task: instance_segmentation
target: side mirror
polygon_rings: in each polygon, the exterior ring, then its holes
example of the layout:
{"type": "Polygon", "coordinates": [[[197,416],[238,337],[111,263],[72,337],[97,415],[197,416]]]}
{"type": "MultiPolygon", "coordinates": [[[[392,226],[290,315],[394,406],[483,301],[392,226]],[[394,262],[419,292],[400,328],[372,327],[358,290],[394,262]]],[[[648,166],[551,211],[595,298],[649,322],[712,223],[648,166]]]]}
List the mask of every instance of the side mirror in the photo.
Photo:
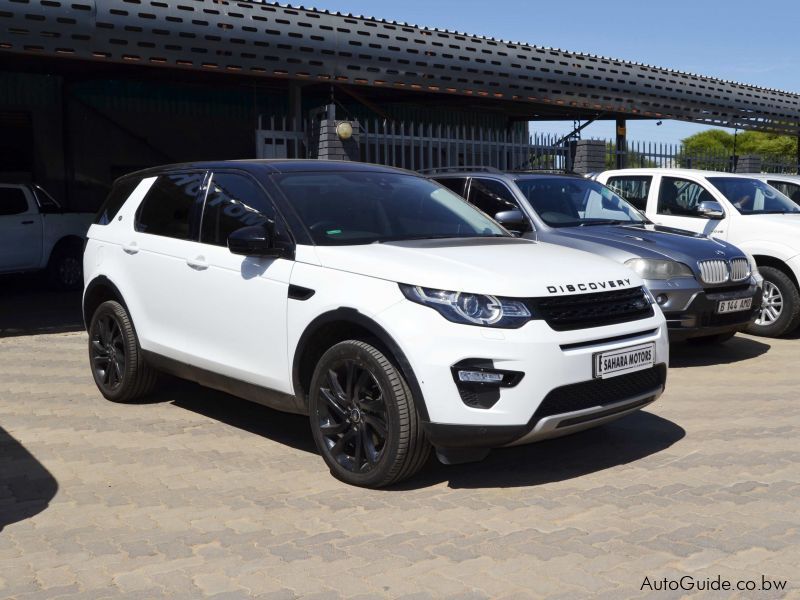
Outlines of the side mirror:
{"type": "Polygon", "coordinates": [[[532,228],[530,223],[520,210],[509,210],[507,211],[502,211],[495,214],[494,219],[500,224],[511,232],[520,234],[532,231],[532,228]]]}
{"type": "Polygon", "coordinates": [[[696,212],[698,216],[714,220],[722,220],[725,216],[725,212],[719,202],[713,201],[701,201],[696,207],[696,212]]]}
{"type": "Polygon", "coordinates": [[[228,237],[228,247],[231,253],[239,255],[254,257],[274,258],[283,256],[285,253],[285,249],[275,245],[275,226],[274,221],[269,221],[262,225],[249,226],[238,229],[232,232],[228,237]]]}

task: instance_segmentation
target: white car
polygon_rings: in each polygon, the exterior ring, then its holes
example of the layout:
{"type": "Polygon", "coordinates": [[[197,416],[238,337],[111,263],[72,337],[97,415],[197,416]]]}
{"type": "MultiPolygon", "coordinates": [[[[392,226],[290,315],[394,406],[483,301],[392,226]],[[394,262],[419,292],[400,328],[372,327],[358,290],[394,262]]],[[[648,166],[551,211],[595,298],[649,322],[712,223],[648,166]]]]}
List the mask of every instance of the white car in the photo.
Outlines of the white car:
{"type": "Polygon", "coordinates": [[[103,396],[115,401],[130,401],[152,391],[158,369],[282,410],[309,415],[314,440],[334,476],[352,484],[377,487],[411,476],[424,464],[432,445],[444,463],[479,460],[493,447],[518,444],[575,432],[626,415],[654,401],[664,390],[668,358],[667,332],[663,316],[639,278],[620,264],[584,252],[516,238],[446,188],[406,171],[354,163],[319,161],[239,161],[171,166],[136,173],[118,181],[90,232],[84,258],[86,284],[83,303],[92,373],[103,396]]]}
{"type": "Polygon", "coordinates": [[[0,274],[34,271],[47,269],[52,284],[63,289],[77,289],[82,285],[81,254],[86,233],[92,219],[92,214],[74,213],[65,213],[59,204],[39,185],[0,183],[0,274]]]}
{"type": "MultiPolygon", "coordinates": [[[[747,331],[755,334],[774,337],[794,331],[800,322],[800,207],[774,188],[751,176],[685,169],[653,169],[608,170],[596,176],[597,180],[607,185],[637,207],[657,224],[692,231],[728,241],[753,257],[764,280],[761,313],[747,331]]],[[[730,277],[730,265],[721,264],[720,278],[730,277]]]]}
{"type": "Polygon", "coordinates": [[[748,174],[751,176],[767,183],[788,197],[797,204],[800,205],[800,175],[782,174],[748,174]]]}

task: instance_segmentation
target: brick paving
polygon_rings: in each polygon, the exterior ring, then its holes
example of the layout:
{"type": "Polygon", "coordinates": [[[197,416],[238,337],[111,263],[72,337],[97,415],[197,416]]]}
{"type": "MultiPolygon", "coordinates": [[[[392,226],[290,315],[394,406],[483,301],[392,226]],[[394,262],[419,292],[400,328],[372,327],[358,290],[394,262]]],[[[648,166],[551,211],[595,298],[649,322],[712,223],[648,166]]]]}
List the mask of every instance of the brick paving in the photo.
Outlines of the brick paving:
{"type": "Polygon", "coordinates": [[[168,379],[147,404],[116,405],[101,398],[88,372],[85,335],[81,332],[0,338],[0,598],[241,598],[427,598],[638,597],[645,576],[743,579],[789,579],[788,593],[752,592],[749,597],[800,597],[800,370],[797,363],[800,340],[760,340],[740,335],[720,349],[675,346],[667,393],[646,411],[610,425],[564,439],[496,451],[483,463],[446,468],[433,460],[417,478],[391,490],[368,491],[345,486],[330,477],[316,453],[304,418],[282,414],[188,383],[168,379]]]}

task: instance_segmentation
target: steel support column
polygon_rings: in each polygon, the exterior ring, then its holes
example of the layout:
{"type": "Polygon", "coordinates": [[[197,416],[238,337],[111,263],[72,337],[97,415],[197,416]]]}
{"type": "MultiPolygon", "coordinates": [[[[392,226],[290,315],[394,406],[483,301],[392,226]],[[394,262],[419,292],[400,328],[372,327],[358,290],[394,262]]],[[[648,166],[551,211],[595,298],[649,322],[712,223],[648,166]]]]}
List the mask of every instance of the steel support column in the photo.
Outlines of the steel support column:
{"type": "Polygon", "coordinates": [[[626,119],[616,119],[616,169],[622,169],[627,167],[627,144],[626,119]]]}

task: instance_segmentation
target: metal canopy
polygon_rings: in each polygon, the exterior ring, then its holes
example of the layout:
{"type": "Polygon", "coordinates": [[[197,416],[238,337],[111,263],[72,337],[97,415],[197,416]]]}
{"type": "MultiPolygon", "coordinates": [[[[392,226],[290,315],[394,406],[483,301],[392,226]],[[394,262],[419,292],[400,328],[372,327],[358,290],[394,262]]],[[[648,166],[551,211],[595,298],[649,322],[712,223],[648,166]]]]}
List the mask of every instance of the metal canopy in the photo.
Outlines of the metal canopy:
{"type": "Polygon", "coordinates": [[[361,86],[360,94],[386,97],[401,92],[425,93],[421,100],[442,105],[461,103],[466,96],[476,105],[495,108],[517,118],[590,118],[602,113],[605,118],[675,119],[720,126],[792,134],[800,133],[800,95],[630,62],[382,20],[267,3],[224,0],[13,0],[0,6],[0,58],[23,54],[66,60],[84,60],[119,65],[144,65],[165,68],[236,74],[242,76],[361,86]]]}

